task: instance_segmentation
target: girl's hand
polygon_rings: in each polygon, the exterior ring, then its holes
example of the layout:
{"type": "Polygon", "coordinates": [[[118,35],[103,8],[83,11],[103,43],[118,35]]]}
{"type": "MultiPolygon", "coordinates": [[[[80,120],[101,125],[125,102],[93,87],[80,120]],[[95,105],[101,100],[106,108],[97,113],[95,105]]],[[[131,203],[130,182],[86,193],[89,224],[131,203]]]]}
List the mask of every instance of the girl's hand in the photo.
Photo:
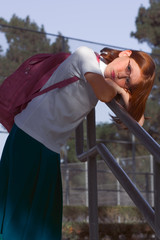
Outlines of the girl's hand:
{"type": "Polygon", "coordinates": [[[122,98],[126,108],[128,108],[129,104],[129,101],[131,96],[128,90],[121,87],[112,80],[108,78],[104,79],[107,80],[105,81],[109,83],[108,84],[114,87],[117,92],[117,94],[121,95],[122,98]]]}
{"type": "Polygon", "coordinates": [[[118,94],[120,94],[124,102],[124,103],[127,110],[129,106],[129,101],[131,96],[128,90],[123,88],[119,87],[120,88],[118,94]]]}
{"type": "Polygon", "coordinates": [[[141,119],[137,122],[142,126],[143,126],[145,119],[144,115],[142,115],[141,119]]]}

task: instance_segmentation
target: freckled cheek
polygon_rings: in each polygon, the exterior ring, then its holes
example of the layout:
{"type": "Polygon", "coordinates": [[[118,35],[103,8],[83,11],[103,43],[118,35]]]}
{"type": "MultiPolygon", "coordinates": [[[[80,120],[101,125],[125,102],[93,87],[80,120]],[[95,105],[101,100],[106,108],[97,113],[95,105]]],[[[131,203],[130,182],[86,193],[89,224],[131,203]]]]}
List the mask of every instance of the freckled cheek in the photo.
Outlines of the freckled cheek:
{"type": "Polygon", "coordinates": [[[115,81],[117,85],[123,88],[125,88],[125,80],[120,79],[116,79],[115,81]]]}

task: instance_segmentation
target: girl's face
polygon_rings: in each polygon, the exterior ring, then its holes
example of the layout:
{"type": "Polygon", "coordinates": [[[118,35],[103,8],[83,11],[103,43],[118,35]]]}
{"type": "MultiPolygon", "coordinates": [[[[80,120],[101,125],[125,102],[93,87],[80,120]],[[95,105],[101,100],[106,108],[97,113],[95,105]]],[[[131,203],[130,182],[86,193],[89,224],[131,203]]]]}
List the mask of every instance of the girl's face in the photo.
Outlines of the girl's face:
{"type": "Polygon", "coordinates": [[[105,78],[109,78],[111,79],[121,87],[127,89],[131,89],[129,88],[141,82],[141,71],[138,65],[135,61],[134,59],[130,58],[130,56],[132,52],[129,50],[124,50],[126,51],[120,52],[119,56],[110,63],[107,66],[105,70],[105,78]]]}

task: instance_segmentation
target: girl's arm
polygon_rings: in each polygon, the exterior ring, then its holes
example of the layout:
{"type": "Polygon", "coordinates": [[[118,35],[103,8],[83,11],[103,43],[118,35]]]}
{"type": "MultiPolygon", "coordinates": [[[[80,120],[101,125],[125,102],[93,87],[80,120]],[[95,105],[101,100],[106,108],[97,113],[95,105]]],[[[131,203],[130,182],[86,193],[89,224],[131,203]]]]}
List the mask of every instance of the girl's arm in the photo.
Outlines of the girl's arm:
{"type": "MultiPolygon", "coordinates": [[[[92,87],[95,94],[98,99],[103,102],[109,102],[118,94],[120,94],[122,98],[126,108],[127,109],[129,105],[130,96],[131,97],[129,92],[125,89],[119,86],[112,80],[108,78],[102,78],[104,77],[100,75],[95,73],[86,73],[85,76],[86,80],[89,82],[92,87]]],[[[144,123],[144,114],[138,122],[142,127],[144,123]]]]}
{"type": "Polygon", "coordinates": [[[112,80],[108,78],[104,78],[104,77],[98,74],[94,73],[86,73],[85,76],[86,80],[89,82],[92,87],[95,94],[98,99],[103,102],[108,102],[112,100],[117,94],[120,94],[123,100],[126,107],[127,108],[129,104],[130,95],[129,92],[121,87],[120,87],[112,80]]]}
{"type": "Polygon", "coordinates": [[[86,74],[85,72],[85,77],[87,81],[88,81],[92,88],[96,96],[100,101],[104,102],[108,102],[112,100],[117,94],[117,90],[116,90],[115,86],[112,85],[110,81],[108,81],[101,75],[100,74],[87,72],[86,74]]]}

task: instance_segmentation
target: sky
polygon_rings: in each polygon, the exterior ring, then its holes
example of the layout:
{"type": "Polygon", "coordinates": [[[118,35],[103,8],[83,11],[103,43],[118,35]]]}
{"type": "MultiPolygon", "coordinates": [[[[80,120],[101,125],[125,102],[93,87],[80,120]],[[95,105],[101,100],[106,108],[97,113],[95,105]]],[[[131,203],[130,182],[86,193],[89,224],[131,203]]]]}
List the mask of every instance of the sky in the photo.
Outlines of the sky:
{"type": "MultiPolygon", "coordinates": [[[[140,6],[147,8],[149,7],[149,0],[136,0],[132,1],[126,0],[73,0],[57,0],[59,1],[51,0],[29,0],[25,1],[19,0],[6,0],[1,3],[0,12],[0,16],[6,20],[9,21],[14,14],[23,19],[29,16],[31,21],[34,21],[39,27],[43,25],[46,33],[57,34],[60,32],[63,36],[85,40],[123,48],[142,50],[148,52],[152,52],[146,43],[140,44],[137,39],[130,37],[130,33],[136,31],[136,27],[135,22],[140,6]]],[[[111,112],[104,103],[98,103],[96,110],[96,122],[101,123],[110,122],[109,114],[111,112]]],[[[93,44],[87,44],[81,41],[70,40],[69,44],[71,52],[75,51],[80,46],[84,45],[90,47],[95,51],[99,52],[104,46],[93,44]]],[[[0,44],[5,51],[7,46],[5,39],[4,34],[0,33],[0,44]]],[[[5,133],[0,133],[0,155],[5,141],[6,135],[5,133]]],[[[48,36],[52,42],[56,38],[48,36]]]]}

